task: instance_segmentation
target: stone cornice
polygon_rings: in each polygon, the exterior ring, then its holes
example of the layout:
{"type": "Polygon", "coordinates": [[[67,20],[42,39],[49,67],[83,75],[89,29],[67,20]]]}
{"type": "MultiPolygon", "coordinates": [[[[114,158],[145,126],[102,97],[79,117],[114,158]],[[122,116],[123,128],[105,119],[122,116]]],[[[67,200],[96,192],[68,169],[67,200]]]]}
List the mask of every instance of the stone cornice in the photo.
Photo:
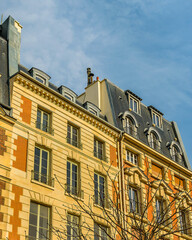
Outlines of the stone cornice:
{"type": "Polygon", "coordinates": [[[67,111],[71,113],[77,117],[85,121],[93,126],[97,128],[106,134],[112,137],[116,140],[119,136],[120,130],[116,128],[107,122],[101,119],[88,111],[82,107],[68,100],[58,93],[42,84],[35,79],[25,73],[21,71],[12,78],[11,81],[15,81],[16,82],[23,87],[24,87],[47,100],[52,103],[67,111]]]}

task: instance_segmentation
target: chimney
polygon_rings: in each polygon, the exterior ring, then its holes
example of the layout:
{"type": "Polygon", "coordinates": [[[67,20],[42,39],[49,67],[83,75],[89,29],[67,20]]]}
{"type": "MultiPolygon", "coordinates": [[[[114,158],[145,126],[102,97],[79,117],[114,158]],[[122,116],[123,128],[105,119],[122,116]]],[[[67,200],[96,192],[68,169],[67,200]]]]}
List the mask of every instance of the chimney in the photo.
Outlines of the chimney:
{"type": "Polygon", "coordinates": [[[88,78],[87,86],[91,84],[92,82],[93,84],[93,78],[94,74],[92,73],[91,72],[91,68],[87,68],[87,80],[88,78]]]}

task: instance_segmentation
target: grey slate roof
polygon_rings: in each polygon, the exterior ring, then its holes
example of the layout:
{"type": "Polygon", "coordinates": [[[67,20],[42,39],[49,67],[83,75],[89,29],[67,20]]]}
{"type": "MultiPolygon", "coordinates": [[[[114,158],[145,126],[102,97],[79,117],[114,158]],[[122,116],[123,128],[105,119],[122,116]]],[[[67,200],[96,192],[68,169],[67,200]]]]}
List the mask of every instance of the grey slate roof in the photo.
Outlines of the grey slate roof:
{"type": "MultiPolygon", "coordinates": [[[[162,142],[161,143],[161,148],[160,152],[164,155],[169,158],[171,158],[170,149],[169,151],[168,145],[170,145],[170,143],[176,139],[182,150],[183,154],[182,159],[183,157],[183,161],[182,165],[183,165],[187,168],[191,169],[189,162],[187,158],[183,144],[181,139],[178,135],[177,129],[175,129],[173,122],[169,122],[169,121],[163,118],[162,119],[162,128],[157,127],[152,125],[152,120],[151,113],[148,107],[141,103],[141,114],[138,114],[133,111],[131,111],[131,113],[135,118],[138,124],[137,132],[137,136],[138,140],[149,146],[148,139],[146,133],[147,130],[151,127],[155,128],[155,129],[159,134],[161,138],[162,142]]],[[[127,96],[124,91],[109,81],[109,80],[105,79],[105,81],[111,106],[115,127],[116,127],[124,131],[121,116],[127,111],[129,111],[129,105],[128,101],[127,96]]]]}

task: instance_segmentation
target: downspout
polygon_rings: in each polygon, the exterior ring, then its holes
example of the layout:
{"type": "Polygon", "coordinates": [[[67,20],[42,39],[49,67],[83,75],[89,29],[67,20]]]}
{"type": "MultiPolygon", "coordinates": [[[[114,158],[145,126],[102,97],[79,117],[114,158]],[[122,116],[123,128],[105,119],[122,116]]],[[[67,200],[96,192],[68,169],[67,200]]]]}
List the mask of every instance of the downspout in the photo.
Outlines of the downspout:
{"type": "Polygon", "coordinates": [[[120,136],[118,140],[118,166],[120,170],[119,178],[119,182],[120,198],[120,202],[121,210],[123,214],[123,227],[125,230],[125,221],[124,217],[125,211],[125,190],[124,192],[125,188],[124,175],[123,156],[123,144],[122,144],[124,137],[122,130],[120,133],[120,136]]]}

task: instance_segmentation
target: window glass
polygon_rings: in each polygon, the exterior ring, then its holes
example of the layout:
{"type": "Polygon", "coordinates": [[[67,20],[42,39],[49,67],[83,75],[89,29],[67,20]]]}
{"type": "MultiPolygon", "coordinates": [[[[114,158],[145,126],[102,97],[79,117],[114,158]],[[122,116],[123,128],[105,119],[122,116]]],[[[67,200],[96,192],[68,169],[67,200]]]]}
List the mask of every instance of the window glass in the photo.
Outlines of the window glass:
{"type": "Polygon", "coordinates": [[[68,193],[72,194],[77,196],[79,192],[78,189],[78,168],[77,164],[73,163],[74,162],[67,161],[67,189],[66,189],[68,193]]]}
{"type": "Polygon", "coordinates": [[[129,199],[130,211],[133,212],[139,213],[139,205],[138,198],[138,194],[137,190],[131,187],[129,187],[129,199]]]}
{"type": "Polygon", "coordinates": [[[127,150],[126,153],[126,157],[127,161],[128,161],[136,165],[138,164],[138,156],[135,154],[127,150]]]}
{"type": "Polygon", "coordinates": [[[97,223],[94,223],[94,240],[105,240],[109,239],[107,237],[107,230],[108,230],[106,226],[101,225],[97,223]]]}
{"type": "Polygon", "coordinates": [[[97,204],[101,206],[105,206],[105,181],[104,177],[100,175],[95,173],[94,176],[94,186],[95,200],[95,204],[97,204]]]}
{"type": "Polygon", "coordinates": [[[104,146],[103,142],[100,141],[96,139],[94,139],[94,156],[102,160],[104,160],[103,151],[103,146],[104,146]]]}
{"type": "Polygon", "coordinates": [[[37,112],[37,116],[36,127],[39,129],[44,130],[42,131],[47,132],[51,133],[50,122],[50,114],[40,109],[38,109],[37,112]]]}
{"type": "Polygon", "coordinates": [[[68,124],[67,129],[67,142],[72,145],[76,147],[80,147],[80,142],[79,144],[78,139],[79,130],[78,128],[72,125],[68,124]]]}
{"type": "Polygon", "coordinates": [[[67,217],[67,240],[76,240],[80,239],[79,234],[79,217],[71,214],[68,214],[67,217]]]}

